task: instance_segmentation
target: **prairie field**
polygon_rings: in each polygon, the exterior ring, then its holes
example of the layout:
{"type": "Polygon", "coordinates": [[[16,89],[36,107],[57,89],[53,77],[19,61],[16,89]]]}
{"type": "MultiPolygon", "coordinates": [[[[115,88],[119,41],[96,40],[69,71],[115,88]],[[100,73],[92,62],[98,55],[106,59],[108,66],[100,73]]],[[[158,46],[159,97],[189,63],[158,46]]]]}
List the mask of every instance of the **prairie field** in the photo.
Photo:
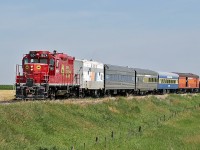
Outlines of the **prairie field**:
{"type": "Polygon", "coordinates": [[[0,90],[0,101],[6,101],[14,99],[15,91],[13,90],[0,90]]]}

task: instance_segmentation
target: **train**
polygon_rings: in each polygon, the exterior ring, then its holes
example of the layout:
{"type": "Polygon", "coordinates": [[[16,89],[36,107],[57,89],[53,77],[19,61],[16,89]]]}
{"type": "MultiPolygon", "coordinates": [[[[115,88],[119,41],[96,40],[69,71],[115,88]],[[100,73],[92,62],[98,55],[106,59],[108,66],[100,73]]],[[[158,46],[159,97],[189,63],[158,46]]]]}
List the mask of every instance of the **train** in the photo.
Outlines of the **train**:
{"type": "Polygon", "coordinates": [[[60,53],[55,50],[51,52],[47,50],[33,50],[23,56],[21,64],[16,64],[16,79],[15,88],[16,90],[15,99],[51,99],[75,97],[81,98],[89,96],[94,97],[98,97],[118,95],[122,95],[126,96],[131,95],[159,94],[172,93],[184,93],[189,92],[194,93],[199,92],[199,76],[195,74],[191,73],[167,72],[154,71],[149,69],[146,69],[106,64],[92,60],[78,59],[65,53],[60,53]]]}

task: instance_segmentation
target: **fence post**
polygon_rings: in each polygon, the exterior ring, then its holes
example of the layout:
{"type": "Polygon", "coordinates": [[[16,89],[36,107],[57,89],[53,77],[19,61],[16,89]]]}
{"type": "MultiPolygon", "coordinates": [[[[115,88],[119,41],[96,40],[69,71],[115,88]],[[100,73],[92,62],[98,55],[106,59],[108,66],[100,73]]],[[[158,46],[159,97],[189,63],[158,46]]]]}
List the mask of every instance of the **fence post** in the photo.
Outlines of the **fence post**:
{"type": "Polygon", "coordinates": [[[99,139],[98,138],[97,136],[95,142],[96,140],[96,144],[97,144],[99,139]]]}
{"type": "Polygon", "coordinates": [[[86,149],[86,144],[84,142],[84,150],[86,149]]]}
{"type": "Polygon", "coordinates": [[[114,138],[114,132],[112,130],[111,135],[113,141],[114,138]]]}
{"type": "Polygon", "coordinates": [[[107,146],[107,138],[105,136],[105,149],[107,146]]]}
{"type": "Polygon", "coordinates": [[[73,145],[71,148],[71,150],[75,150],[73,145]]]}
{"type": "Polygon", "coordinates": [[[141,126],[139,126],[139,130],[137,131],[141,132],[141,126]]]}
{"type": "Polygon", "coordinates": [[[164,116],[164,122],[165,120],[165,114],[164,116]]]}

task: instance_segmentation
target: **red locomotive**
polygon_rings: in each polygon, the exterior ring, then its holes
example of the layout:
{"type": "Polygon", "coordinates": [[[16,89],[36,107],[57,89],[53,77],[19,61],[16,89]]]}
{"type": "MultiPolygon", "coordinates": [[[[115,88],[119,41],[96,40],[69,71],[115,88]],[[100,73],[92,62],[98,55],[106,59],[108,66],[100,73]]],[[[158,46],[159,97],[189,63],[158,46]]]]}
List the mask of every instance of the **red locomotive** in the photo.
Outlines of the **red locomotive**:
{"type": "Polygon", "coordinates": [[[62,53],[57,53],[54,49],[54,52],[52,53],[48,51],[42,50],[38,50],[40,51],[31,51],[23,57],[22,64],[23,65],[17,65],[16,68],[16,98],[19,99],[27,99],[25,98],[40,99],[52,98],[54,99],[56,95],[58,96],[60,95],[67,96],[71,93],[74,93],[70,91],[76,91],[76,83],[74,83],[74,81],[78,82],[78,80],[74,78],[74,62],[75,58],[62,53]]]}

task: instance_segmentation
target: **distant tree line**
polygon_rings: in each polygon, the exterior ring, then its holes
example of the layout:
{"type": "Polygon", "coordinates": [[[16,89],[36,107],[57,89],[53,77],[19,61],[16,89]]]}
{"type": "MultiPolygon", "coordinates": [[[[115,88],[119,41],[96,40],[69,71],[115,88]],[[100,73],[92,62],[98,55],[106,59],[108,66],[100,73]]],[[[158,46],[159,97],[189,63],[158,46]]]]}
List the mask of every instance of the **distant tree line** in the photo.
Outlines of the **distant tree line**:
{"type": "Polygon", "coordinates": [[[0,85],[0,90],[13,90],[13,85],[0,85]]]}

